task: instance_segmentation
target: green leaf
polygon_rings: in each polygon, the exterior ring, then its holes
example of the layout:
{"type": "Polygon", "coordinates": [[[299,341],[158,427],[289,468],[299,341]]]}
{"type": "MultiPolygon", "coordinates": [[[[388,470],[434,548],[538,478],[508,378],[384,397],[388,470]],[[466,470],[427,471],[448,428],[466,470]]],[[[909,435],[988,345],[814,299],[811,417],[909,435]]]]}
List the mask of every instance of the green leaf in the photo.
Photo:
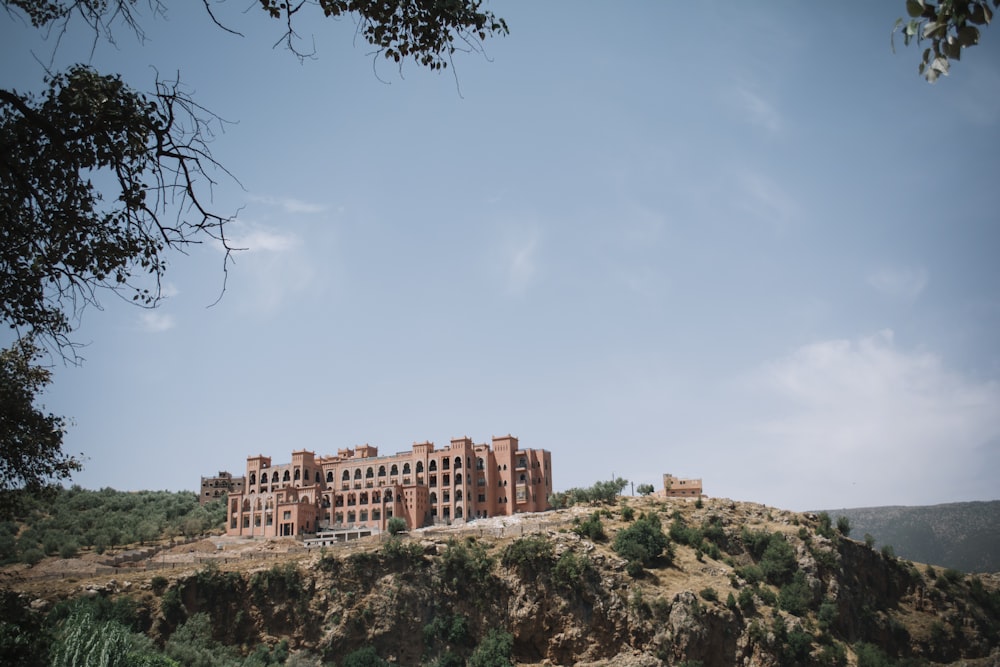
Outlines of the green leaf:
{"type": "Polygon", "coordinates": [[[924,4],[923,0],[907,0],[906,5],[908,15],[913,18],[921,16],[924,10],[924,4]]]}

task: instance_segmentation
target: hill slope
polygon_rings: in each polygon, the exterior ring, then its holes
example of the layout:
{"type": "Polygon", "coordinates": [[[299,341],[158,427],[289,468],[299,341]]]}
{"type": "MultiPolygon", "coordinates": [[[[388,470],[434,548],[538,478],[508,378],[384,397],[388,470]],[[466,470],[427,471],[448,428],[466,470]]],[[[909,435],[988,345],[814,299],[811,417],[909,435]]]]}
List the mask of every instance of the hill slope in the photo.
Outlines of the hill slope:
{"type": "Polygon", "coordinates": [[[632,499],[604,508],[581,507],[524,517],[503,528],[481,524],[448,531],[419,531],[401,539],[352,543],[322,553],[286,554],[278,561],[225,562],[182,570],[155,570],[84,582],[12,582],[23,595],[6,599],[4,637],[49,624],[55,649],[80,636],[64,629],[78,616],[66,613],[64,600],[44,616],[55,600],[86,592],[91,598],[77,603],[101,616],[92,625],[108,635],[108,623],[118,622],[108,609],[126,605],[131,629],[154,639],[143,664],[181,664],[196,651],[211,652],[217,665],[274,664],[260,659],[290,650],[295,665],[344,664],[457,665],[506,664],[480,661],[485,653],[524,665],[616,665],[624,667],[700,664],[704,667],[856,664],[859,654],[870,664],[921,663],[995,664],[1000,657],[1000,593],[996,577],[938,573],[892,557],[838,535],[822,516],[787,512],[754,504],[712,498],[699,507],[689,502],[632,499]],[[368,650],[367,661],[348,659],[359,650],[368,650]]]}
{"type": "Polygon", "coordinates": [[[875,538],[878,545],[892,545],[897,555],[912,560],[956,569],[965,572],[1000,572],[1000,501],[951,503],[931,506],[894,506],[829,510],[832,516],[846,516],[851,521],[852,535],[860,537],[868,534],[875,538]]]}

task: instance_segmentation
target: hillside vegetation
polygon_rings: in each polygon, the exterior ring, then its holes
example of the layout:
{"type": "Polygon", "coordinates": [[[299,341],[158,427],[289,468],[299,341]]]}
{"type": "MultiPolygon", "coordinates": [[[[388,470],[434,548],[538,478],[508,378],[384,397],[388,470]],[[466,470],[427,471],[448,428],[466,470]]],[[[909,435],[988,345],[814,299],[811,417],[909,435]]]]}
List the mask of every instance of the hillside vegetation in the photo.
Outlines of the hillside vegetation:
{"type": "Polygon", "coordinates": [[[124,545],[142,545],[154,541],[199,535],[212,530],[222,530],[226,508],[221,500],[200,507],[197,494],[186,492],[151,491],[123,492],[109,488],[93,491],[74,486],[68,489],[57,488],[51,497],[23,499],[21,515],[10,521],[0,521],[0,566],[16,562],[34,564],[47,556],[75,557],[83,550],[91,550],[98,554],[124,545]]]}
{"type": "Polygon", "coordinates": [[[1000,501],[967,502],[915,507],[892,506],[835,510],[829,513],[848,517],[856,535],[872,535],[878,545],[892,545],[897,555],[912,560],[956,569],[967,572],[1000,572],[1000,501]]]}
{"type": "Polygon", "coordinates": [[[729,666],[844,665],[995,664],[1000,657],[1000,595],[994,575],[976,577],[914,564],[844,536],[848,526],[825,515],[794,514],[754,504],[712,499],[699,504],[646,498],[522,517],[519,530],[491,531],[473,526],[449,532],[420,531],[391,539],[362,542],[262,563],[216,563],[172,571],[40,587],[12,581],[0,620],[0,663],[10,655],[34,655],[35,664],[71,664],[62,658],[97,650],[116,658],[103,664],[160,665],[509,665],[729,666]]]}

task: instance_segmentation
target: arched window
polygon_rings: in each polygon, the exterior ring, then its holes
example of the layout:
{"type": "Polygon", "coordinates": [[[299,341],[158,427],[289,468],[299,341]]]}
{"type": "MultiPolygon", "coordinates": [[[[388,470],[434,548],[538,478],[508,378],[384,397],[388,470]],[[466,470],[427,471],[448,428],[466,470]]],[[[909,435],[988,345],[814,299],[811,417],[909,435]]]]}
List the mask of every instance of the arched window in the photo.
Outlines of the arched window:
{"type": "Polygon", "coordinates": [[[437,461],[432,459],[429,463],[429,465],[428,470],[432,472],[437,470],[437,461]]]}
{"type": "Polygon", "coordinates": [[[408,462],[404,463],[402,471],[404,475],[407,475],[411,473],[411,468],[410,464],[408,462]]]}
{"type": "Polygon", "coordinates": [[[396,464],[392,464],[390,470],[390,476],[394,476],[398,475],[398,467],[396,464]]]}
{"type": "Polygon", "coordinates": [[[374,476],[374,470],[372,467],[368,467],[366,471],[365,476],[367,478],[373,478],[374,476]]]}
{"type": "Polygon", "coordinates": [[[379,467],[378,474],[379,477],[383,477],[386,476],[386,469],[384,465],[383,465],[379,467]]]}
{"type": "Polygon", "coordinates": [[[333,475],[333,471],[328,471],[327,474],[326,478],[326,482],[331,483],[334,481],[333,475]]]}
{"type": "Polygon", "coordinates": [[[359,519],[362,523],[368,521],[368,510],[364,509],[366,510],[361,510],[360,513],[359,519]]]}
{"type": "Polygon", "coordinates": [[[249,479],[249,484],[252,485],[256,484],[256,474],[257,473],[251,472],[249,479]]]}
{"type": "Polygon", "coordinates": [[[320,482],[321,484],[321,475],[320,471],[316,471],[315,474],[315,483],[319,484],[320,482]]]}
{"type": "Polygon", "coordinates": [[[350,506],[356,505],[357,503],[356,495],[353,493],[351,493],[347,495],[347,505],[350,506]]]}
{"type": "Polygon", "coordinates": [[[431,492],[429,496],[429,500],[431,505],[437,504],[437,496],[436,492],[431,492]]]}
{"type": "Polygon", "coordinates": [[[519,477],[519,480],[522,484],[525,483],[526,479],[525,474],[521,474],[519,477]]]}
{"type": "Polygon", "coordinates": [[[455,517],[458,518],[462,518],[463,516],[463,510],[461,506],[457,506],[455,509],[455,517]]]}
{"type": "Polygon", "coordinates": [[[462,474],[460,473],[455,473],[455,484],[457,485],[462,483],[462,474]]]}
{"type": "Polygon", "coordinates": [[[355,523],[356,519],[356,513],[353,511],[348,511],[347,514],[347,521],[350,525],[351,524],[355,523]]]}
{"type": "Polygon", "coordinates": [[[271,479],[272,483],[277,483],[279,480],[278,472],[274,471],[271,479]]]}
{"type": "Polygon", "coordinates": [[[482,458],[478,458],[477,461],[477,470],[484,470],[484,459],[482,458]]]}
{"type": "Polygon", "coordinates": [[[355,469],[354,478],[356,480],[360,480],[362,477],[362,473],[360,468],[355,469]]]}
{"type": "Polygon", "coordinates": [[[457,469],[462,467],[462,461],[461,457],[455,457],[454,462],[454,468],[457,469]]]}
{"type": "Polygon", "coordinates": [[[294,471],[294,480],[296,481],[300,480],[301,476],[301,472],[297,467],[294,471]]]}
{"type": "Polygon", "coordinates": [[[372,510],[372,515],[371,513],[372,520],[378,521],[381,517],[381,512],[379,508],[376,508],[372,510]]]}
{"type": "Polygon", "coordinates": [[[443,470],[449,470],[450,464],[450,459],[446,457],[441,460],[442,471],[443,470]]]}
{"type": "Polygon", "coordinates": [[[372,503],[376,504],[380,502],[381,498],[380,497],[380,492],[377,490],[372,492],[372,503]]]}
{"type": "Polygon", "coordinates": [[[363,505],[367,505],[368,503],[369,498],[368,493],[360,493],[359,504],[363,505]]]}
{"type": "Polygon", "coordinates": [[[457,502],[462,500],[462,491],[460,490],[456,490],[455,493],[455,501],[457,502]]]}
{"type": "Polygon", "coordinates": [[[244,499],[242,506],[243,511],[249,511],[250,509],[250,503],[249,499],[244,499]]]}
{"type": "Polygon", "coordinates": [[[286,469],[283,474],[282,481],[286,482],[290,481],[290,475],[288,470],[286,469]]]}
{"type": "Polygon", "coordinates": [[[231,503],[231,511],[235,513],[238,509],[238,501],[234,498],[231,503]]]}
{"type": "Polygon", "coordinates": [[[347,469],[343,470],[342,479],[344,481],[349,481],[350,479],[350,475],[347,469]]]}
{"type": "Polygon", "coordinates": [[[384,497],[385,502],[391,502],[393,499],[392,489],[386,489],[384,497]]]}
{"type": "Polygon", "coordinates": [[[422,461],[417,461],[416,466],[416,473],[419,474],[424,472],[424,466],[422,461]]]}

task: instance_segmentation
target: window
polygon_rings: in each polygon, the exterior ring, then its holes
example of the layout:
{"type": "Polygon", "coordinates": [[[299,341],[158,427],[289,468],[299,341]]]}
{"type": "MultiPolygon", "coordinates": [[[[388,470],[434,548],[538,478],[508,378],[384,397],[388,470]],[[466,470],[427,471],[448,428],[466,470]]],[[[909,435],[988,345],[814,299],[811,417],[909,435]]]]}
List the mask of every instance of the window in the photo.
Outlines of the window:
{"type": "Polygon", "coordinates": [[[266,516],[266,525],[269,526],[273,525],[273,517],[269,512],[266,516]]]}
{"type": "Polygon", "coordinates": [[[287,510],[283,512],[283,521],[287,521],[291,519],[291,511],[287,510]]]}
{"type": "Polygon", "coordinates": [[[296,481],[300,480],[301,476],[301,472],[297,467],[294,472],[294,480],[296,481]]]}
{"type": "Polygon", "coordinates": [[[354,475],[354,479],[359,480],[362,478],[362,473],[360,468],[356,468],[354,475]]]}
{"type": "Polygon", "coordinates": [[[390,476],[394,476],[398,475],[398,466],[395,464],[393,464],[390,469],[390,476]]]}
{"type": "Polygon", "coordinates": [[[416,466],[416,471],[418,474],[423,472],[424,470],[423,462],[421,461],[417,461],[416,466]]]}
{"type": "Polygon", "coordinates": [[[291,481],[289,471],[286,469],[283,474],[282,480],[283,482],[287,482],[291,481]]]}
{"type": "Polygon", "coordinates": [[[454,468],[458,469],[462,467],[462,461],[461,457],[456,457],[454,461],[454,468]]]}
{"type": "Polygon", "coordinates": [[[411,467],[409,463],[407,462],[408,463],[404,463],[402,471],[404,475],[409,475],[411,472],[411,467]]]}
{"type": "Polygon", "coordinates": [[[484,470],[484,459],[482,458],[478,458],[477,461],[477,470],[484,470]]]}
{"type": "Polygon", "coordinates": [[[487,500],[485,494],[478,494],[477,499],[478,502],[483,503],[487,500]]]}
{"type": "Polygon", "coordinates": [[[437,461],[432,459],[429,463],[429,465],[428,470],[434,472],[432,471],[437,471],[437,461]]]}
{"type": "Polygon", "coordinates": [[[367,478],[373,478],[374,476],[374,471],[372,467],[368,467],[366,471],[365,476],[367,478]]]}
{"type": "Polygon", "coordinates": [[[385,477],[386,475],[386,469],[384,465],[383,465],[379,467],[378,474],[379,477],[385,477]]]}
{"type": "Polygon", "coordinates": [[[334,480],[332,471],[328,471],[327,473],[326,480],[328,483],[332,483],[334,480]]]}
{"type": "Polygon", "coordinates": [[[344,469],[342,476],[342,481],[348,481],[350,480],[350,476],[348,471],[344,469]]]}
{"type": "Polygon", "coordinates": [[[462,477],[461,473],[456,473],[455,476],[455,484],[458,485],[462,484],[462,477]]]}
{"type": "Polygon", "coordinates": [[[437,496],[436,492],[431,492],[429,496],[429,498],[430,504],[434,505],[437,504],[437,496]]]}
{"type": "Polygon", "coordinates": [[[278,483],[279,479],[278,472],[274,471],[272,475],[272,484],[278,483]]]}
{"type": "Polygon", "coordinates": [[[249,484],[252,485],[256,484],[256,474],[252,472],[250,475],[249,480],[249,484]]]}
{"type": "Polygon", "coordinates": [[[446,458],[443,458],[441,462],[442,468],[442,470],[448,470],[450,465],[450,459],[446,458]]]}

